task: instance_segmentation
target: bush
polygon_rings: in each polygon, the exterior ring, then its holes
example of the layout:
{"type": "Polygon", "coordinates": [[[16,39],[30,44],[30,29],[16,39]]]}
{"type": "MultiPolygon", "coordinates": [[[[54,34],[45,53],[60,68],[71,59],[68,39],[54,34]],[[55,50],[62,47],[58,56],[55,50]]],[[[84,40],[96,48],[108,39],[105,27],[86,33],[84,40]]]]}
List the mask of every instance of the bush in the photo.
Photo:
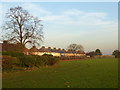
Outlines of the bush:
{"type": "Polygon", "coordinates": [[[12,56],[15,57],[19,57],[24,56],[24,53],[17,52],[13,51],[4,51],[3,50],[2,55],[12,56]]]}
{"type": "Polygon", "coordinates": [[[44,55],[46,56],[42,56],[37,59],[41,61],[41,65],[52,65],[56,64],[59,60],[59,58],[49,55],[44,55]]]}
{"type": "Polygon", "coordinates": [[[46,53],[41,56],[54,56],[51,54],[46,54],[46,53]]]}
{"type": "Polygon", "coordinates": [[[31,67],[35,66],[40,67],[38,66],[52,65],[56,64],[59,60],[57,57],[49,56],[50,55],[46,56],[48,55],[43,56],[31,55],[27,55],[29,56],[25,56],[19,57],[21,64],[21,66],[27,67],[31,67]]]}
{"type": "Polygon", "coordinates": [[[35,58],[33,56],[27,55],[29,56],[25,55],[21,57],[19,57],[20,63],[21,66],[26,67],[33,67],[35,63],[35,58]]]}
{"type": "Polygon", "coordinates": [[[3,70],[5,71],[9,71],[13,70],[13,69],[15,65],[19,67],[24,67],[31,68],[35,66],[37,67],[42,66],[49,65],[53,65],[57,63],[58,63],[59,60],[60,59],[51,55],[46,54],[42,56],[34,55],[24,55],[23,53],[13,52],[4,52],[1,54],[6,55],[8,56],[3,56],[3,61],[2,59],[3,63],[3,70]]]}
{"type": "Polygon", "coordinates": [[[43,66],[46,65],[47,65],[48,61],[48,56],[40,56],[42,57],[38,57],[37,59],[38,63],[40,61],[39,65],[43,66]]]}
{"type": "Polygon", "coordinates": [[[53,65],[59,61],[59,58],[49,55],[45,55],[41,56],[34,56],[35,58],[35,65],[38,66],[51,65],[53,65]]]}
{"type": "Polygon", "coordinates": [[[20,62],[18,61],[20,60],[15,57],[7,56],[2,56],[2,70],[5,71],[9,71],[13,70],[14,65],[15,66],[18,66],[20,62]]]}
{"type": "Polygon", "coordinates": [[[47,65],[53,65],[57,63],[58,63],[59,59],[59,58],[51,56],[48,56],[48,61],[47,65]]]}

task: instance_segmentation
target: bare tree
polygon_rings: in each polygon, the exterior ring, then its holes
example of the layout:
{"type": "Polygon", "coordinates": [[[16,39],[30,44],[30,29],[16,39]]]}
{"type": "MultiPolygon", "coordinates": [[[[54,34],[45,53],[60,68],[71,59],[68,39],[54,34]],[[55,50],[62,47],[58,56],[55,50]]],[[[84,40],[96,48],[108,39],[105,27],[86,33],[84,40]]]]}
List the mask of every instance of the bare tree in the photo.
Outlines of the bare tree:
{"type": "Polygon", "coordinates": [[[68,47],[68,50],[72,52],[74,55],[75,57],[75,54],[77,51],[84,52],[84,49],[82,45],[72,44],[71,43],[68,47]]]}
{"type": "Polygon", "coordinates": [[[17,6],[19,7],[10,8],[6,14],[7,19],[6,20],[5,25],[3,27],[3,34],[4,32],[3,36],[2,34],[3,40],[8,40],[10,42],[16,43],[20,43],[22,45],[26,45],[28,43],[32,43],[30,44],[37,46],[35,45],[40,45],[40,41],[42,40],[43,36],[43,31],[42,33],[43,27],[42,23],[41,25],[41,20],[39,18],[35,17],[34,17],[31,15],[25,10],[21,7],[17,6]]]}

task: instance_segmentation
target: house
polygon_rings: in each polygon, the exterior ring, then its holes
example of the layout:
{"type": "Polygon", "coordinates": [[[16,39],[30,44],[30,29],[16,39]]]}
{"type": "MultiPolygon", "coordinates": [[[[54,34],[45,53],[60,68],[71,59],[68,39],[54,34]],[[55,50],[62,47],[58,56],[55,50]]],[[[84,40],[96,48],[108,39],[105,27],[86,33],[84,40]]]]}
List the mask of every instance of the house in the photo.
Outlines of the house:
{"type": "Polygon", "coordinates": [[[25,55],[29,55],[30,53],[29,49],[28,48],[24,48],[23,51],[25,55]]]}
{"type": "Polygon", "coordinates": [[[51,55],[60,57],[61,56],[83,56],[86,54],[84,52],[78,51],[77,52],[73,54],[72,51],[68,50],[68,51],[64,49],[58,48],[59,49],[54,48],[56,47],[52,48],[51,47],[45,48],[45,46],[42,46],[42,47],[38,49],[34,46],[32,48],[28,50],[29,49],[25,49],[24,53],[28,55],[29,54],[36,55],[40,55],[40,56],[44,54],[51,54],[51,55]]]}
{"type": "Polygon", "coordinates": [[[50,54],[54,56],[60,56],[60,54],[57,50],[56,48],[51,49],[51,47],[45,48],[45,46],[43,46],[39,49],[37,49],[34,45],[32,48],[28,50],[26,49],[24,50],[24,54],[28,54],[26,55],[30,54],[35,55],[40,55],[40,56],[44,54],[50,54]]]}
{"type": "Polygon", "coordinates": [[[22,52],[22,51],[24,47],[18,43],[17,44],[9,43],[9,42],[5,40],[5,41],[2,42],[4,43],[0,43],[0,50],[3,51],[15,51],[22,52]]]}
{"type": "Polygon", "coordinates": [[[2,51],[15,51],[22,52],[26,55],[40,55],[40,56],[44,54],[50,54],[54,56],[59,56],[57,57],[66,56],[68,57],[73,56],[83,56],[86,54],[84,52],[78,51],[77,52],[73,54],[72,51],[59,48],[58,49],[54,47],[54,48],[49,47],[47,48],[44,46],[43,46],[40,48],[39,49],[34,46],[33,47],[29,49],[20,45],[19,43],[15,44],[11,43],[8,43],[8,41],[3,41],[3,43],[0,43],[0,44],[2,51]]]}

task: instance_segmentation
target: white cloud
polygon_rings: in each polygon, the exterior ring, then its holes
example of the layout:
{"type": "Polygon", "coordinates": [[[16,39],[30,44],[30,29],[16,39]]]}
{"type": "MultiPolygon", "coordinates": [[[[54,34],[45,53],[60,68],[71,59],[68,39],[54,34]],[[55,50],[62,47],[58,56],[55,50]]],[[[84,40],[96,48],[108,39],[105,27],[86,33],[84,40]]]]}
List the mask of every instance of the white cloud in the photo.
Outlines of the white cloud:
{"type": "Polygon", "coordinates": [[[88,12],[75,9],[69,10],[65,10],[56,15],[55,12],[49,11],[42,7],[32,3],[25,3],[20,5],[25,9],[35,16],[40,17],[43,21],[44,25],[45,39],[45,46],[49,46],[54,47],[54,46],[63,48],[67,47],[70,43],[79,43],[83,45],[87,51],[91,49],[100,48],[105,51],[105,48],[109,51],[117,47],[117,32],[117,21],[112,21],[108,19],[109,15],[107,13],[103,12],[88,12]],[[104,44],[106,45],[103,45],[104,44]]]}
{"type": "Polygon", "coordinates": [[[47,22],[48,21],[58,21],[58,22],[62,20],[63,18],[65,20],[67,17],[63,15],[58,16],[56,15],[50,15],[42,17],[43,20],[47,22]]]}
{"type": "Polygon", "coordinates": [[[88,26],[103,25],[107,25],[112,23],[111,21],[105,20],[107,17],[107,13],[99,12],[85,12],[75,9],[73,10],[68,10],[63,12],[62,11],[60,15],[53,15],[51,12],[51,15],[47,15],[42,17],[43,20],[47,22],[50,22],[48,21],[52,22],[56,22],[60,24],[70,25],[81,26],[88,26]]]}
{"type": "Polygon", "coordinates": [[[0,25],[1,27],[2,17],[2,5],[0,3],[0,25]]]}
{"type": "Polygon", "coordinates": [[[71,43],[75,43],[82,44],[85,48],[86,51],[96,50],[94,49],[99,48],[103,51],[104,54],[104,52],[108,54],[112,51],[118,47],[118,38],[117,33],[118,35],[117,28],[117,21],[112,21],[107,18],[109,16],[107,13],[101,12],[85,12],[77,10],[69,11],[64,12],[59,15],[53,15],[44,17],[44,20],[47,22],[52,22],[49,24],[54,26],[53,27],[49,26],[51,27],[48,26],[48,29],[52,31],[46,35],[46,40],[45,44],[49,46],[53,46],[56,45],[56,47],[61,47],[65,48],[71,43]],[[50,38],[47,38],[48,37],[50,38]],[[54,38],[55,37],[57,38],[54,38]]]}
{"type": "Polygon", "coordinates": [[[39,17],[48,15],[52,15],[50,14],[52,13],[42,8],[41,6],[30,3],[25,3],[21,5],[23,6],[22,7],[28,11],[33,15],[39,17]]]}
{"type": "Polygon", "coordinates": [[[69,10],[62,12],[63,15],[68,16],[76,16],[84,14],[84,12],[76,9],[71,9],[73,10],[69,10]]]}
{"type": "Polygon", "coordinates": [[[84,16],[85,17],[91,17],[104,19],[107,15],[107,13],[101,12],[87,12],[89,13],[86,12],[84,16]]]}

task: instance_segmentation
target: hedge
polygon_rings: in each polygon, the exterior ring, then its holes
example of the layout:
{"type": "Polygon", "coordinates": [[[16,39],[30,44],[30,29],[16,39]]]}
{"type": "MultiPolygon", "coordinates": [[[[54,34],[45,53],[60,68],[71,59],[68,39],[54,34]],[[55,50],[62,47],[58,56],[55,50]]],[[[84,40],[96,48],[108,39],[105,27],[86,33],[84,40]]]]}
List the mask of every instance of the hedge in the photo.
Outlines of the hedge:
{"type": "Polygon", "coordinates": [[[48,65],[53,65],[59,62],[59,58],[55,57],[51,55],[46,55],[46,54],[42,56],[34,55],[24,55],[24,53],[12,52],[2,52],[3,57],[2,61],[3,63],[2,67],[3,65],[3,71],[11,71],[12,70],[14,65],[18,66],[19,67],[28,67],[26,68],[36,67],[48,65]]]}

